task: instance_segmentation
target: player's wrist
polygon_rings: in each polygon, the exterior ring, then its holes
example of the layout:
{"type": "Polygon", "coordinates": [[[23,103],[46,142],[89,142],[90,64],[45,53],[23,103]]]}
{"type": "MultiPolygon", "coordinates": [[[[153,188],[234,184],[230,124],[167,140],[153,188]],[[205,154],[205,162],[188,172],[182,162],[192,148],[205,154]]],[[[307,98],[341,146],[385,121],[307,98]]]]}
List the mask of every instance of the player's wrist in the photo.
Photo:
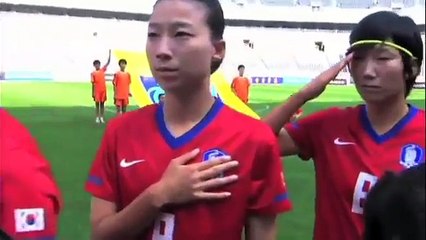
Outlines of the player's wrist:
{"type": "Polygon", "coordinates": [[[159,209],[161,209],[163,208],[170,203],[170,201],[167,193],[167,189],[165,189],[165,185],[161,182],[159,182],[154,184],[150,187],[150,190],[151,200],[153,206],[159,209]]]}

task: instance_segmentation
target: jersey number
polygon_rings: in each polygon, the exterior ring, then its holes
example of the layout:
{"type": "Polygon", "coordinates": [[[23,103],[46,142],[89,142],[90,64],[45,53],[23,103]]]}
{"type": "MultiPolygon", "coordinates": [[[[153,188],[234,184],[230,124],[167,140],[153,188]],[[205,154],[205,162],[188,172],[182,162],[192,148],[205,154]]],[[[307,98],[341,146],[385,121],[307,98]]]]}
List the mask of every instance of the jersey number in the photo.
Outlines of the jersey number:
{"type": "Polygon", "coordinates": [[[352,211],[353,212],[359,214],[363,214],[364,206],[367,195],[370,190],[375,183],[377,182],[378,178],[375,176],[364,172],[360,172],[356,183],[353,196],[352,211]]]}
{"type": "Polygon", "coordinates": [[[175,215],[167,213],[163,213],[155,220],[155,224],[153,232],[153,236],[152,240],[171,240],[173,239],[173,235],[175,224],[175,215]]]}

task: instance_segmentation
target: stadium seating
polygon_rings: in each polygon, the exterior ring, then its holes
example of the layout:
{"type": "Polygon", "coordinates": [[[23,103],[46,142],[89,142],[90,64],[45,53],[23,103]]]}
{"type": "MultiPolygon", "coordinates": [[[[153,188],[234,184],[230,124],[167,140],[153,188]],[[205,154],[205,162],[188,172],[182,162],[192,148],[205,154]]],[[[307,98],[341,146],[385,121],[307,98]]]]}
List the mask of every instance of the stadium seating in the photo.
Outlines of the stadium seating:
{"type": "MultiPolygon", "coordinates": [[[[343,8],[369,8],[374,6],[391,8],[393,3],[400,4],[404,7],[412,7],[417,5],[420,6],[424,6],[424,0],[417,1],[415,0],[339,0],[335,1],[335,6],[332,1],[324,0],[320,0],[322,6],[331,6],[343,8]]],[[[311,6],[311,0],[259,0],[259,4],[267,6],[285,6],[289,7],[290,6],[311,6]]],[[[253,4],[253,2],[248,2],[247,0],[246,4],[253,4]]]]}
{"type": "MultiPolygon", "coordinates": [[[[144,51],[145,47],[147,26],[146,22],[109,19],[100,19],[7,12],[2,12],[2,17],[0,23],[0,31],[2,36],[0,40],[0,72],[6,72],[6,76],[16,76],[25,72],[37,76],[68,81],[86,81],[92,68],[92,60],[98,59],[104,62],[107,56],[107,49],[119,49],[139,51],[144,51]],[[44,26],[40,27],[27,28],[29,22],[33,26],[44,26]]],[[[247,73],[252,76],[269,76],[273,77],[286,76],[295,79],[299,78],[308,79],[314,76],[338,60],[348,47],[348,32],[290,29],[234,27],[228,26],[225,31],[225,39],[227,43],[227,54],[221,69],[230,80],[236,73],[236,67],[240,64],[246,65],[247,73]],[[325,52],[320,52],[315,46],[315,42],[322,42],[325,47],[325,52]]],[[[299,8],[283,8],[289,11],[281,11],[287,21],[340,21],[335,18],[341,15],[343,10],[331,8],[323,12],[316,13],[316,17],[310,18],[311,10],[301,7],[299,8]]],[[[245,8],[253,10],[256,5],[270,6],[271,13],[275,5],[281,6],[294,0],[222,0],[227,8],[228,15],[239,14],[248,18],[261,18],[269,14],[252,16],[245,11],[229,11],[229,9],[240,9],[245,8]]],[[[346,22],[354,22],[369,13],[358,10],[345,13],[346,22]]],[[[424,24],[424,11],[420,15],[418,7],[409,14],[420,20],[422,16],[424,24]]],[[[341,2],[346,1],[356,7],[368,0],[338,0],[341,2]]],[[[379,0],[377,4],[387,5],[396,0],[379,0]]],[[[298,0],[299,4],[308,5],[312,0],[298,0]]],[[[116,60],[114,58],[110,72],[116,71],[116,60]]],[[[415,0],[405,0],[403,4],[413,4],[415,0]]],[[[104,3],[103,8],[113,7],[108,3],[104,3]]],[[[424,64],[422,70],[422,77],[424,82],[424,64]]],[[[64,5],[72,3],[69,1],[63,1],[64,5]]],[[[91,1],[84,1],[79,3],[83,5],[91,1]]],[[[18,0],[30,2],[30,0],[18,0]]]]}
{"type": "MultiPolygon", "coordinates": [[[[220,0],[223,6],[226,18],[231,19],[272,20],[277,21],[281,20],[297,22],[305,21],[316,22],[329,22],[350,23],[357,22],[367,14],[380,10],[388,10],[393,9],[404,15],[409,15],[419,24],[425,24],[424,10],[425,0],[220,0]]],[[[144,13],[148,14],[152,11],[152,7],[155,0],[134,1],[132,0],[110,1],[94,0],[87,1],[81,0],[72,1],[60,0],[46,0],[42,1],[32,0],[3,0],[2,3],[23,4],[31,4],[35,5],[87,9],[104,10],[117,12],[144,13]]]]}

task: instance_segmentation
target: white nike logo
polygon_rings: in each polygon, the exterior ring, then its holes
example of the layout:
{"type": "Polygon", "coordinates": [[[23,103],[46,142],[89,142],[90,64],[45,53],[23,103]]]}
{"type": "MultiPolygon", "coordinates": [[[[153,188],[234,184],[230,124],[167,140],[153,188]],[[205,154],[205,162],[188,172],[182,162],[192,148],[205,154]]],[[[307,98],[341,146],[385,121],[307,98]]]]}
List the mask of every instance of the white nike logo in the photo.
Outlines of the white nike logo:
{"type": "Polygon", "coordinates": [[[120,165],[122,168],[126,168],[134,165],[145,161],[146,160],[138,160],[130,161],[126,161],[126,159],[122,159],[120,163],[120,165]]]}
{"type": "Polygon", "coordinates": [[[353,142],[349,142],[341,141],[340,138],[336,138],[334,141],[334,144],[339,145],[355,145],[355,143],[353,142]]]}

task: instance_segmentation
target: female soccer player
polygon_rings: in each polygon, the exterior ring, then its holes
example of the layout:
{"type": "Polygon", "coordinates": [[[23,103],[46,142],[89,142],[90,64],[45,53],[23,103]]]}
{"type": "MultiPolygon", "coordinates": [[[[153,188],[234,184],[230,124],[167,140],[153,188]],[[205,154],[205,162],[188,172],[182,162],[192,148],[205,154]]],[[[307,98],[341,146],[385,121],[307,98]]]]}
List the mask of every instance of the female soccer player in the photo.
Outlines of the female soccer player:
{"type": "Polygon", "coordinates": [[[287,197],[276,138],[271,130],[266,124],[234,111],[210,94],[210,76],[218,67],[225,54],[225,44],[223,40],[224,24],[223,12],[218,0],[158,0],[155,5],[149,23],[146,50],[152,74],[165,91],[164,103],[148,106],[115,119],[109,123],[89,176],[87,189],[92,195],[91,223],[93,239],[110,239],[183,240],[192,239],[215,240],[241,240],[243,227],[247,240],[275,240],[276,230],[275,218],[278,213],[289,210],[291,206],[287,197]]]}
{"type": "Polygon", "coordinates": [[[299,155],[303,160],[314,159],[316,174],[316,214],[314,240],[361,240],[364,229],[362,213],[366,196],[370,188],[386,170],[399,171],[419,164],[425,160],[425,112],[407,103],[406,98],[412,89],[423,60],[423,45],[418,27],[411,18],[399,16],[392,12],[377,12],[366,17],[357,24],[350,36],[350,46],[347,58],[320,75],[281,106],[277,107],[265,120],[279,136],[282,155],[299,155]],[[282,127],[296,110],[309,100],[313,99],[323,92],[326,86],[348,62],[356,88],[366,103],[355,107],[322,110],[295,123],[282,127]]]}

